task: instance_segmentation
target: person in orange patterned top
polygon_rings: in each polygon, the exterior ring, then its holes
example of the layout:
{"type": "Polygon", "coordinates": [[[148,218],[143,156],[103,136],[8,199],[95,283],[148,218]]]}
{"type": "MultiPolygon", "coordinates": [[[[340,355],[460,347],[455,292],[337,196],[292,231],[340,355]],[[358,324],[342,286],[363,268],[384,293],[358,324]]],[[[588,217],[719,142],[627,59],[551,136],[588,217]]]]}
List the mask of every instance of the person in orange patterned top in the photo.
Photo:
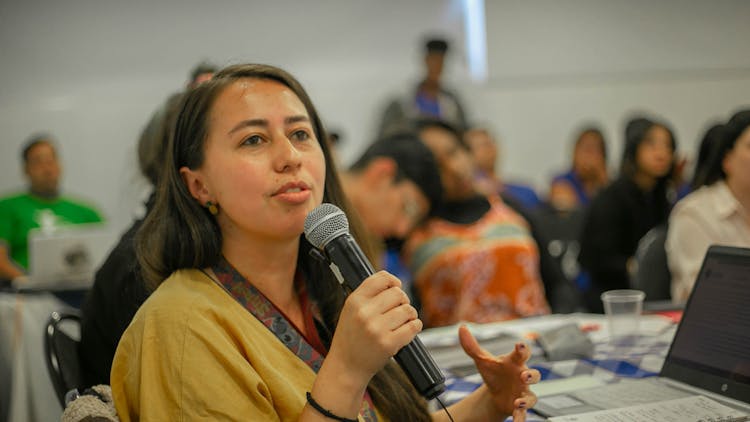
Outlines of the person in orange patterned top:
{"type": "Polygon", "coordinates": [[[486,197],[477,193],[472,182],[473,164],[458,132],[450,126],[440,121],[421,121],[417,125],[421,139],[432,151],[438,161],[444,191],[442,203],[437,206],[433,217],[411,234],[404,248],[404,255],[413,275],[416,289],[422,305],[422,319],[426,326],[444,326],[462,321],[479,322],[491,322],[550,313],[539,271],[539,251],[530,231],[527,221],[509,207],[497,196],[486,197]]]}

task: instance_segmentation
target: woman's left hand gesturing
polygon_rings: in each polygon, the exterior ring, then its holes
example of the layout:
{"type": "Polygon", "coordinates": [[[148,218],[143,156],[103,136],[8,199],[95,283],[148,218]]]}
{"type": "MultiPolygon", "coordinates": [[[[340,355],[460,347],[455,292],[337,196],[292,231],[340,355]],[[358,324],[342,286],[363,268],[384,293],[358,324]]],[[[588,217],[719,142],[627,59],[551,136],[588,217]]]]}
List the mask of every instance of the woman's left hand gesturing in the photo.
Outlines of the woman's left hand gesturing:
{"type": "Polygon", "coordinates": [[[459,331],[459,338],[464,351],[473,359],[482,378],[489,396],[487,401],[494,409],[493,414],[512,415],[515,422],[525,421],[527,409],[531,408],[536,402],[536,397],[528,386],[540,381],[540,374],[537,370],[528,368],[526,363],[530,356],[530,348],[522,342],[516,344],[514,350],[507,354],[498,356],[494,356],[482,348],[466,326],[460,326],[459,331]]]}

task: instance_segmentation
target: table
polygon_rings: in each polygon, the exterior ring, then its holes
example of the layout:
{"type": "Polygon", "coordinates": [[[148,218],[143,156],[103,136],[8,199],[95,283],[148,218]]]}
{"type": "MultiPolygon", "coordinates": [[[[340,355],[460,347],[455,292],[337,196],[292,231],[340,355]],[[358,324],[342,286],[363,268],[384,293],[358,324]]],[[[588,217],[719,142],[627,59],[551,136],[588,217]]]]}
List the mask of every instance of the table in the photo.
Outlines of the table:
{"type": "Polygon", "coordinates": [[[0,293],[0,421],[18,422],[51,421],[60,420],[62,410],[50,380],[44,352],[44,332],[47,321],[52,311],[58,311],[71,308],[52,293],[0,293]]]}
{"type": "MultiPolygon", "coordinates": [[[[540,371],[543,381],[564,379],[584,375],[606,382],[612,382],[622,377],[639,378],[657,375],[661,368],[676,330],[676,326],[671,319],[656,315],[644,315],[641,319],[639,335],[628,342],[617,346],[610,344],[605,315],[575,313],[577,314],[551,315],[491,324],[468,324],[473,334],[494,353],[509,352],[518,338],[528,339],[540,332],[561,327],[567,324],[575,324],[588,330],[587,334],[594,346],[592,355],[573,359],[549,361],[539,344],[532,340],[526,340],[533,350],[529,365],[540,371]]],[[[446,376],[446,392],[440,397],[446,404],[455,403],[481,385],[481,377],[476,373],[466,374],[463,363],[471,360],[463,357],[457,337],[457,326],[426,330],[419,335],[446,376]]],[[[553,383],[541,383],[531,388],[538,395],[545,394],[553,383]]],[[[542,421],[541,417],[530,412],[528,421],[542,421]]]]}

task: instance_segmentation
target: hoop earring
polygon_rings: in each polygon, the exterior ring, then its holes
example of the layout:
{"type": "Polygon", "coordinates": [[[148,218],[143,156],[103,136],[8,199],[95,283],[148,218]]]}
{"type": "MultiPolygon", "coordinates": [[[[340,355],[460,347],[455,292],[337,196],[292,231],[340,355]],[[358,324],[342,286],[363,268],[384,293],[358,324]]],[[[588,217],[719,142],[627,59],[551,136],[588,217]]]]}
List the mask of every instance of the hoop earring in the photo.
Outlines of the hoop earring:
{"type": "Polygon", "coordinates": [[[208,210],[211,215],[215,216],[219,213],[217,205],[210,201],[205,202],[205,206],[208,210]]]}

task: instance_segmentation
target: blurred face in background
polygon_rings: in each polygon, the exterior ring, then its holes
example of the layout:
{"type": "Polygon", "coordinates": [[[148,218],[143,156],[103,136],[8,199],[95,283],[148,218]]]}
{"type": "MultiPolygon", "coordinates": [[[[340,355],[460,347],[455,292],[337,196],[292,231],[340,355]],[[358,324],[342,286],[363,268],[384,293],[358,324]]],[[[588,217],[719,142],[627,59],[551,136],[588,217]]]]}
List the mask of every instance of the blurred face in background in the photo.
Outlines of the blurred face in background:
{"type": "Polygon", "coordinates": [[[750,126],[744,130],[736,141],[734,146],[725,156],[722,164],[726,177],[726,181],[732,190],[738,190],[750,195],[750,126]]]}
{"type": "Polygon", "coordinates": [[[671,137],[668,131],[662,126],[655,125],[649,129],[644,138],[639,145],[636,152],[636,160],[638,171],[649,177],[656,178],[660,178],[667,175],[672,167],[674,154],[671,137]]]}
{"type": "Polygon", "coordinates": [[[31,189],[34,192],[46,196],[52,196],[57,194],[61,172],[61,168],[54,147],[49,142],[41,142],[34,146],[29,150],[25,165],[25,173],[29,180],[31,189]]]}
{"type": "Polygon", "coordinates": [[[473,185],[473,163],[468,151],[462,146],[454,134],[448,130],[438,127],[429,127],[422,130],[419,135],[421,139],[434,155],[438,163],[444,192],[444,199],[452,201],[467,199],[476,194],[473,185]]]}
{"type": "Polygon", "coordinates": [[[426,72],[427,70],[426,78],[427,82],[435,84],[439,84],[443,70],[445,54],[436,52],[430,52],[425,57],[426,72]]]}
{"type": "Polygon", "coordinates": [[[576,144],[573,155],[573,170],[583,180],[600,178],[603,172],[606,173],[606,160],[603,146],[604,140],[596,132],[584,132],[576,144]]]}
{"type": "Polygon", "coordinates": [[[355,204],[363,222],[369,231],[374,235],[384,239],[391,237],[404,238],[421,221],[425,218],[429,210],[429,200],[414,182],[406,178],[397,181],[398,166],[393,160],[383,157],[375,159],[362,173],[363,187],[368,191],[366,195],[359,196],[355,204]]]}
{"type": "Polygon", "coordinates": [[[497,145],[486,130],[480,129],[474,129],[466,132],[464,138],[470,149],[471,155],[477,167],[488,174],[494,172],[498,151],[497,145]]]}

